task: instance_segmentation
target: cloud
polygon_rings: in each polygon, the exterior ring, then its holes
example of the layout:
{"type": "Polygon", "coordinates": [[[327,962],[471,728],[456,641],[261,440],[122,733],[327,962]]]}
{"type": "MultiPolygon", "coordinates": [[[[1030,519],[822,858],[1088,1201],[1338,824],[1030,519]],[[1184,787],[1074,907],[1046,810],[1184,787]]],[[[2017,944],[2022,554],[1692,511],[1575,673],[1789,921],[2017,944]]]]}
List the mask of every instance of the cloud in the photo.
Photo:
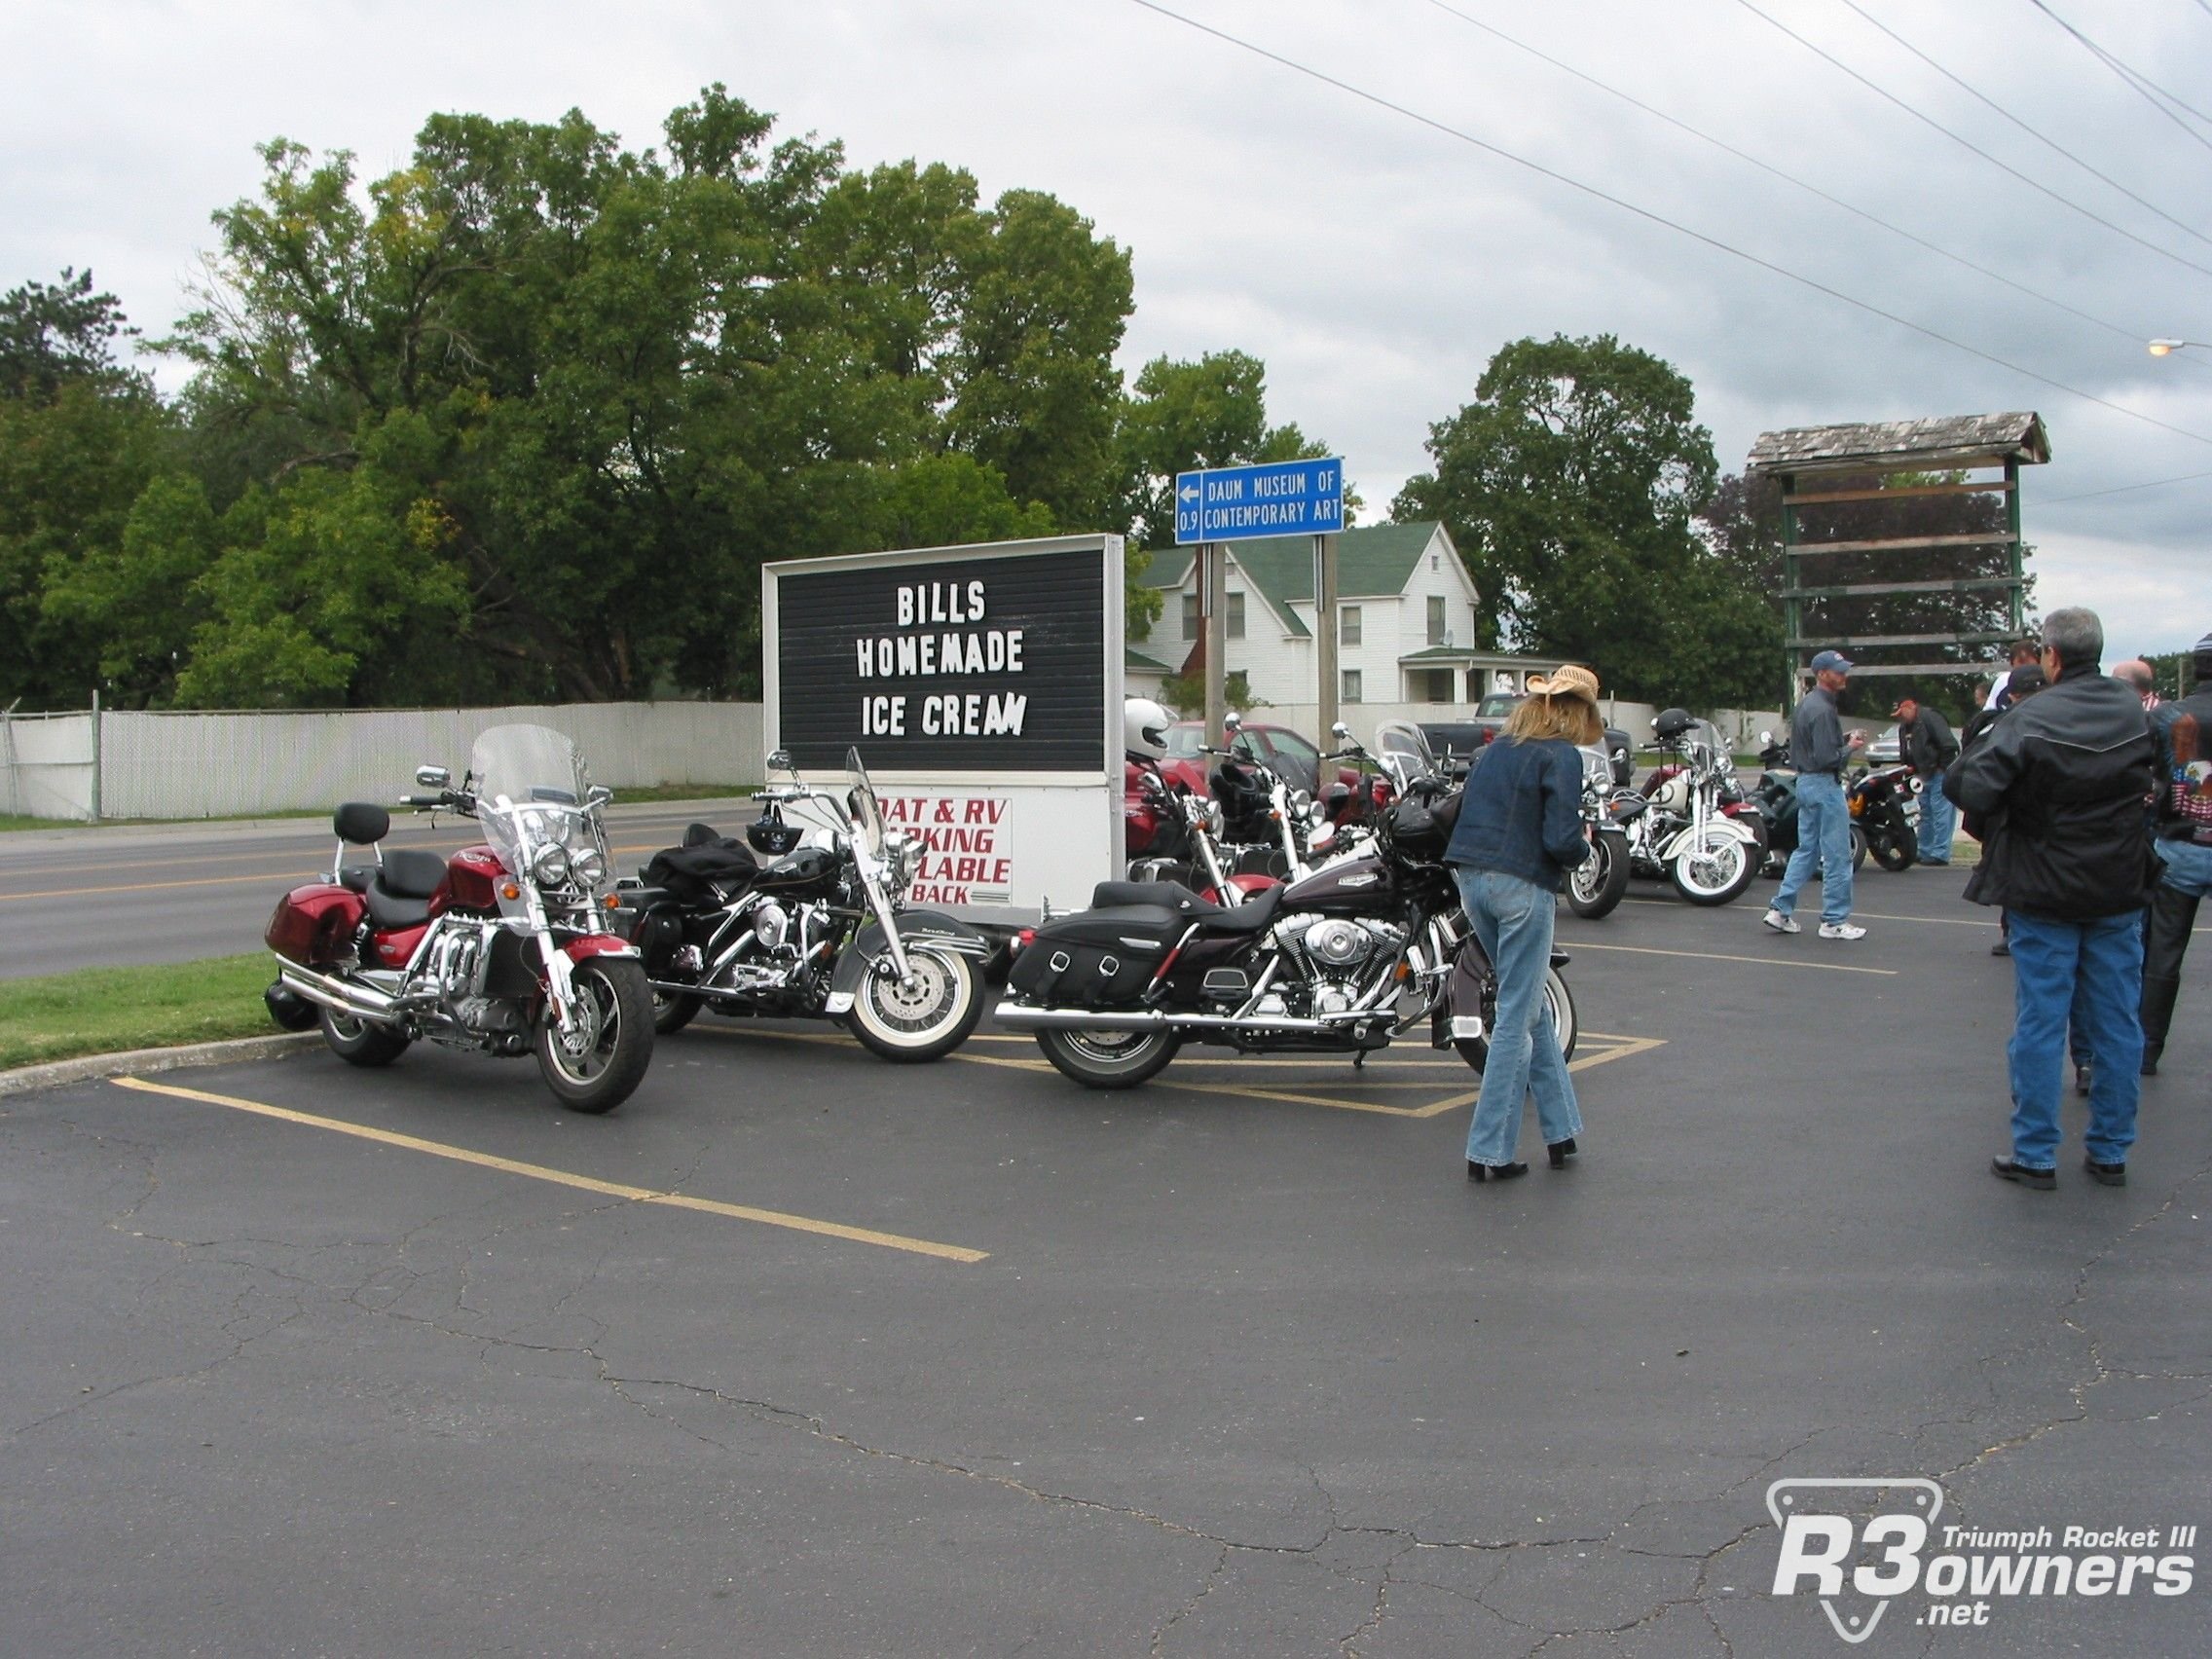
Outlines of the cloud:
{"type": "MultiPolygon", "coordinates": [[[[573,105],[634,145],[655,142],[665,113],[717,78],[793,131],[841,138],[854,166],[915,157],[969,166],[988,197],[1013,186],[1053,191],[1134,253],[1138,289],[1124,362],[1235,347],[1267,360],[1273,414],[1338,445],[1369,502],[1385,502],[1501,344],[1521,335],[1614,333],[1689,374],[1725,466],[1772,425],[2032,407],[2046,414],[2056,452],[2025,496],[2047,605],[2071,583],[2091,585],[2144,633],[2194,639],[2209,618],[2165,622],[2194,595],[2208,480],[2041,509],[2039,500],[2212,468],[2212,356],[2150,360],[2139,342],[2153,334],[2212,335],[2206,277],[2047,199],[1824,63],[1743,9],[1601,0],[1538,9],[1453,0],[1459,9],[1835,195],[2113,325],[2117,334],[1972,274],[1662,124],[1421,0],[1167,0],[1196,18],[1959,341],[2197,434],[2180,437],[1927,338],[1124,0],[955,0],[729,7],[703,4],[283,5],[258,0],[96,7],[17,0],[0,35],[0,284],[89,265],[152,333],[174,320],[212,209],[255,189],[254,144],[276,134],[356,153],[369,176],[400,165],[424,115],[457,108],[544,121],[573,105]]],[[[2088,163],[2188,219],[2212,191],[2212,152],[2191,141],[2038,14],[1864,0],[1865,9],[2088,163]]],[[[1842,8],[1814,0],[1760,0],[1761,7],[2023,173],[2162,247],[2211,268],[2212,252],[1978,103],[1842,8]]],[[[2192,7],[2083,7],[2082,27],[2211,108],[2212,17],[2192,7]]]]}

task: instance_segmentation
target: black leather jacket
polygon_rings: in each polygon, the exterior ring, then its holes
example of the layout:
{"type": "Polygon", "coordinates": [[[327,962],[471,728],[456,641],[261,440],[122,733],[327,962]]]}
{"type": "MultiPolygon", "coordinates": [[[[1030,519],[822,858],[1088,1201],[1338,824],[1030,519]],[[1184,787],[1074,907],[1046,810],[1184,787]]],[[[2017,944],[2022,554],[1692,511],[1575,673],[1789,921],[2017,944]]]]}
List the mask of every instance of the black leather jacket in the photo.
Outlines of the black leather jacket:
{"type": "Polygon", "coordinates": [[[1948,796],[1983,824],[1984,856],[1965,891],[1968,899],[2056,920],[2083,921],[2133,911],[2147,903],[2157,876],[2142,830],[2144,808],[2155,782],[2152,736],[2139,699],[2131,688],[2086,665],[2064,670],[2056,683],[2010,709],[1947,770],[1943,786],[1948,796]]]}

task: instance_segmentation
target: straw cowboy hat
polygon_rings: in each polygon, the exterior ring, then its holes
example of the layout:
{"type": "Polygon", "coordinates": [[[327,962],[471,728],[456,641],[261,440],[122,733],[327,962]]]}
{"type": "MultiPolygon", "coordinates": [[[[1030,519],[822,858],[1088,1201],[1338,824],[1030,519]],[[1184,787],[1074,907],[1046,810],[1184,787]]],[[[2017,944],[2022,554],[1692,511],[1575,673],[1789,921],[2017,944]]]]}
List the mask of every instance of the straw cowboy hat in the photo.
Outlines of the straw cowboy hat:
{"type": "Polygon", "coordinates": [[[1569,664],[1562,667],[1550,676],[1530,675],[1526,682],[1529,692],[1557,696],[1566,695],[1580,697],[1595,707],[1600,697],[1599,681],[1590,670],[1581,666],[1569,664]]]}

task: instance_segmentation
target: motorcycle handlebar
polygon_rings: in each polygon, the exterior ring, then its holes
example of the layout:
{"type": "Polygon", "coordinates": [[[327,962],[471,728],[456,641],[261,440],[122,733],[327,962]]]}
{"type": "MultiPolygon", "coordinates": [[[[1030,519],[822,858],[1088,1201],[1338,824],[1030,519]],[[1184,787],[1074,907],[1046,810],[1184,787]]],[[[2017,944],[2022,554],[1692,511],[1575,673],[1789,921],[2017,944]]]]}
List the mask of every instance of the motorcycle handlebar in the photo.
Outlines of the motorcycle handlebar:
{"type": "Polygon", "coordinates": [[[418,795],[411,794],[398,797],[398,805],[419,809],[439,807],[448,804],[452,798],[450,794],[428,795],[418,795]]]}

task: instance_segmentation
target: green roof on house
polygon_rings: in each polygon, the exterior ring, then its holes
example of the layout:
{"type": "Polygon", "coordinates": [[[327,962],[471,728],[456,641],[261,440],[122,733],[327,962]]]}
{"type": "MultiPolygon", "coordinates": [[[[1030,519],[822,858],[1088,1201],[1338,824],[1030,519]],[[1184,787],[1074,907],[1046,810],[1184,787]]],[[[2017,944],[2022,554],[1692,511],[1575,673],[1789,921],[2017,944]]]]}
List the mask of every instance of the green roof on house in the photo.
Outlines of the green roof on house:
{"type": "Polygon", "coordinates": [[[1131,671],[1168,675],[1174,673],[1168,666],[1125,645],[1124,655],[1124,672],[1131,671]]]}
{"type": "MultiPolygon", "coordinates": [[[[1401,594],[1439,527],[1436,520],[1350,529],[1337,536],[1339,600],[1389,597],[1401,594]]],[[[1314,598],[1311,540],[1301,535],[1229,541],[1231,555],[1272,608],[1285,620],[1294,636],[1309,637],[1310,631],[1291,608],[1292,603],[1310,604],[1314,598]]],[[[1195,554],[1187,547],[1154,552],[1144,585],[1160,588],[1178,588],[1190,574],[1195,554]]]]}

